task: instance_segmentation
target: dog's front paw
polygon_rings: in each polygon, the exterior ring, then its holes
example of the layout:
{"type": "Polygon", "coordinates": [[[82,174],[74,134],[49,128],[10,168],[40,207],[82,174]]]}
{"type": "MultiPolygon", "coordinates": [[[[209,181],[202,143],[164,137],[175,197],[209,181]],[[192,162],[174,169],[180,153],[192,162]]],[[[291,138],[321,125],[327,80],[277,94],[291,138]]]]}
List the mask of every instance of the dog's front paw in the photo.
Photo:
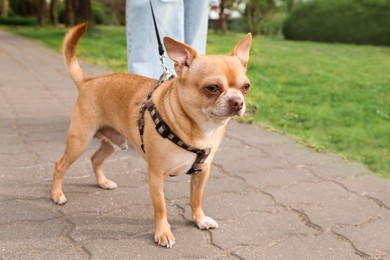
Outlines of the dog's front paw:
{"type": "Polygon", "coordinates": [[[155,242],[159,245],[168,248],[172,248],[175,243],[175,239],[171,231],[169,230],[164,232],[158,233],[156,231],[155,238],[155,242]]]}
{"type": "Polygon", "coordinates": [[[112,190],[117,188],[117,184],[114,182],[110,180],[107,179],[99,183],[99,186],[104,189],[112,190]]]}
{"type": "Polygon", "coordinates": [[[217,222],[216,221],[209,217],[206,217],[201,220],[202,221],[197,222],[197,227],[198,225],[199,229],[205,230],[210,229],[214,229],[219,227],[217,222]]]}
{"type": "Polygon", "coordinates": [[[52,198],[53,202],[59,205],[61,205],[65,204],[67,200],[64,194],[62,192],[57,194],[52,194],[52,198]]]}

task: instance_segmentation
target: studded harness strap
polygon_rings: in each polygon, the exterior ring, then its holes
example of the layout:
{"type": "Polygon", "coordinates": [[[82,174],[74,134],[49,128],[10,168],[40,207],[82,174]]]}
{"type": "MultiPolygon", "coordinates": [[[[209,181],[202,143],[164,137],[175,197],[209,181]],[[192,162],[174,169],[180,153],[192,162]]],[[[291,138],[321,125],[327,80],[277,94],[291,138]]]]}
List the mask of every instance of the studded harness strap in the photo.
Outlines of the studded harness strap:
{"type": "Polygon", "coordinates": [[[168,138],[172,142],[178,146],[188,151],[196,154],[196,159],[192,166],[186,174],[194,175],[201,171],[204,163],[210,153],[211,149],[209,148],[203,149],[199,149],[188,145],[183,142],[169,127],[163,120],[157,111],[156,108],[151,99],[152,94],[155,90],[159,86],[164,82],[167,74],[165,71],[161,76],[159,80],[149,93],[147,96],[146,100],[143,104],[140,109],[138,122],[139,130],[141,141],[141,148],[145,153],[144,141],[143,139],[145,122],[144,119],[144,114],[147,108],[148,109],[155,125],[155,128],[160,135],[164,138],[168,138]]]}

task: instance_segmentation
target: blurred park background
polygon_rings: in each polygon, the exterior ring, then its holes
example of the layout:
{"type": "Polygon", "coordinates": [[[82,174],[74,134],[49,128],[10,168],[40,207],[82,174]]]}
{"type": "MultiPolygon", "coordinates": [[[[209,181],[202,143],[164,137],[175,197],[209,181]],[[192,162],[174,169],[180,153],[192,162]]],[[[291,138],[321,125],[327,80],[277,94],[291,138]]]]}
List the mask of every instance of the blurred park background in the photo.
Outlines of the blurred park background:
{"type": "MultiPolygon", "coordinates": [[[[251,92],[248,98],[249,110],[243,121],[259,124],[266,128],[286,134],[300,143],[322,152],[336,153],[348,160],[361,162],[378,174],[390,179],[390,0],[213,0],[210,8],[207,53],[227,53],[249,31],[255,34],[248,71],[252,84],[251,92]]],[[[125,0],[1,0],[0,28],[37,40],[51,48],[60,51],[63,37],[69,26],[85,21],[89,22],[91,28],[79,46],[78,56],[87,62],[102,66],[112,71],[126,72],[125,0]]]]}

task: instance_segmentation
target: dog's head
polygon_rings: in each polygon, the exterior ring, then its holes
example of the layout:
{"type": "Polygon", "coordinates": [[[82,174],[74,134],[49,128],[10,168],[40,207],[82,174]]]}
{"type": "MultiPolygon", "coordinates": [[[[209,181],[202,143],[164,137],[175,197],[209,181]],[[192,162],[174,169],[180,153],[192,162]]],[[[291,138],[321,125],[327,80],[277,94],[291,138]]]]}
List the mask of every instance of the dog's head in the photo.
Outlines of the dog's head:
{"type": "Polygon", "coordinates": [[[246,108],[244,98],[250,87],[250,82],[246,74],[247,63],[249,58],[249,53],[252,40],[251,34],[247,34],[245,38],[238,43],[229,55],[198,55],[195,49],[185,44],[168,37],[164,37],[164,44],[170,58],[174,61],[176,73],[180,82],[179,96],[181,100],[181,104],[186,110],[195,113],[198,117],[200,112],[206,121],[222,122],[235,115],[242,116],[246,108]]]}

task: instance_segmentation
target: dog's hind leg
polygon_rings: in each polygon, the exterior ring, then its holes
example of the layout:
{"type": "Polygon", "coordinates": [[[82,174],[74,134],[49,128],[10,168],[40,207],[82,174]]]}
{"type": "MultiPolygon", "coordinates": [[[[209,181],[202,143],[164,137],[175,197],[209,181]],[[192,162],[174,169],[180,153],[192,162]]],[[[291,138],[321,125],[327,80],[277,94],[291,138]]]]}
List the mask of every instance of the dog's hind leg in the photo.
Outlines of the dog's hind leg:
{"type": "Polygon", "coordinates": [[[51,197],[54,202],[58,204],[63,204],[66,202],[66,198],[62,190],[62,186],[63,178],[65,174],[68,169],[79,157],[85,150],[93,137],[94,133],[96,130],[85,126],[80,118],[81,117],[73,117],[71,125],[68,134],[66,142],[66,147],[64,153],[60,159],[55,163],[55,168],[53,176],[52,184],[51,197]]]}
{"type": "Polygon", "coordinates": [[[106,189],[114,189],[118,186],[117,185],[116,183],[106,178],[103,172],[102,165],[105,160],[111,155],[113,154],[115,150],[112,144],[106,140],[103,139],[100,148],[92,155],[91,160],[97,181],[98,184],[101,188],[106,189]]]}

